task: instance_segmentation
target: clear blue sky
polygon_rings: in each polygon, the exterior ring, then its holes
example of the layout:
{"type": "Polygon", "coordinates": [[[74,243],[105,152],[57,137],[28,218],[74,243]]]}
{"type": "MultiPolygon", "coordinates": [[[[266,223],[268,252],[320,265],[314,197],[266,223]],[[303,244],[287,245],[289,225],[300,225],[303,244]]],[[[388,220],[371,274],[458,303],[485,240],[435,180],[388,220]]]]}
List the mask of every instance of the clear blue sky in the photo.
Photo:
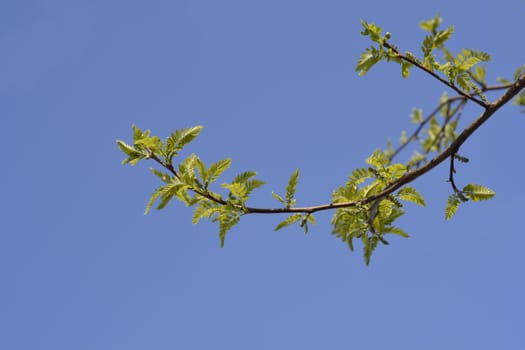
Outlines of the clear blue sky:
{"type": "MultiPolygon", "coordinates": [[[[138,1],[2,0],[0,7],[0,110],[3,128],[3,149],[0,251],[0,348],[5,349],[400,349],[525,349],[523,185],[522,143],[525,115],[509,104],[482,128],[461,150],[472,162],[458,167],[457,182],[483,183],[498,192],[495,200],[462,206],[453,221],[444,221],[444,207],[449,190],[446,165],[414,183],[427,199],[427,209],[409,205],[400,226],[413,235],[410,239],[392,238],[390,246],[377,249],[368,268],[364,265],[360,247],[354,254],[330,232],[330,213],[319,214],[307,237],[296,227],[274,233],[273,228],[283,218],[248,216],[228,235],[225,248],[220,250],[217,228],[209,223],[191,226],[191,211],[177,203],[144,217],[143,211],[150,193],[158,184],[145,163],[134,168],[120,166],[123,155],[117,150],[115,139],[130,139],[132,123],[164,136],[179,128],[202,124],[206,128],[188,151],[198,153],[207,163],[230,156],[234,161],[224,180],[243,170],[255,170],[267,184],[257,192],[252,205],[272,205],[271,191],[281,191],[294,168],[302,169],[297,196],[299,205],[326,203],[331,193],[376,148],[410,128],[409,113],[414,106],[430,111],[445,88],[417,71],[403,81],[398,66],[382,65],[361,78],[354,71],[355,62],[368,43],[360,34],[360,18],[380,24],[402,50],[418,51],[423,35],[417,24],[439,12],[447,25],[456,25],[452,48],[471,47],[491,53],[494,61],[488,65],[489,80],[511,75],[525,60],[523,41],[524,1],[391,1],[358,2],[342,1],[138,1]]],[[[473,106],[465,111],[463,122],[472,121],[480,111],[473,106]]]]}

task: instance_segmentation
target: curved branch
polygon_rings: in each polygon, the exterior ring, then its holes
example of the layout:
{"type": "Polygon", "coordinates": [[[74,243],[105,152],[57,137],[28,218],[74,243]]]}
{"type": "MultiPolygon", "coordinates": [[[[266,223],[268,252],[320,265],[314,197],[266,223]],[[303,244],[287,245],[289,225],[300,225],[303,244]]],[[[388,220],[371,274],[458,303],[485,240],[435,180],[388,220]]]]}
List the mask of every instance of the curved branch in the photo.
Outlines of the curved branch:
{"type": "Polygon", "coordinates": [[[525,72],[511,86],[503,95],[494,102],[489,104],[483,113],[459,134],[455,141],[448,147],[427,163],[418,168],[408,172],[378,194],[356,201],[336,203],[331,203],[322,205],[306,207],[282,208],[260,208],[246,207],[246,213],[274,214],[277,213],[311,213],[319,211],[335,209],[367,204],[391,194],[398,189],[407,184],[413,181],[431,170],[453,155],[460,146],[499,109],[525,88],[525,72]]]}
{"type": "MultiPolygon", "coordinates": [[[[310,214],[315,212],[368,204],[381,199],[391,194],[405,185],[413,181],[431,170],[453,155],[468,138],[498,110],[521,91],[525,86],[525,73],[523,73],[508,89],[503,95],[494,102],[487,105],[483,113],[459,134],[457,138],[444,150],[428,162],[421,166],[413,170],[409,171],[392,183],[379,193],[363,199],[355,201],[333,203],[304,207],[282,207],[276,208],[238,207],[245,214],[267,214],[290,213],[303,213],[310,214]]],[[[211,194],[192,188],[193,192],[201,196],[219,204],[224,205],[228,204],[228,202],[211,194]]],[[[152,152],[149,156],[169,171],[180,180],[180,176],[171,164],[167,164],[155,155],[152,152]]]]}

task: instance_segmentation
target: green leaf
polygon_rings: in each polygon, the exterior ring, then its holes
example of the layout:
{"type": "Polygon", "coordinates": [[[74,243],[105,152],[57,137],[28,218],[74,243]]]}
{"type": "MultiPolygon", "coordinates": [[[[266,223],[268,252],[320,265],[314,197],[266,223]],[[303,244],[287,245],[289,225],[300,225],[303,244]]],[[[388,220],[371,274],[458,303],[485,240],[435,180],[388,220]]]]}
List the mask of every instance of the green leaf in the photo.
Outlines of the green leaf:
{"type": "Polygon", "coordinates": [[[448,197],[447,204],[445,210],[445,216],[446,220],[450,220],[453,217],[457,210],[461,202],[459,198],[454,194],[453,194],[448,197]]]}
{"type": "Polygon", "coordinates": [[[395,234],[405,238],[409,238],[411,236],[408,234],[403,230],[397,227],[389,226],[391,227],[386,227],[382,232],[385,234],[395,234]]]}
{"type": "Polygon", "coordinates": [[[454,31],[454,28],[455,27],[451,26],[446,29],[438,32],[437,32],[434,38],[434,42],[433,46],[436,47],[441,47],[444,43],[445,41],[449,40],[454,31]]]}
{"type": "Polygon", "coordinates": [[[279,195],[276,193],[272,191],[272,196],[278,201],[282,204],[285,205],[286,203],[284,199],[279,195]]]}
{"type": "Polygon", "coordinates": [[[217,206],[217,204],[212,202],[208,200],[204,201],[202,201],[199,205],[195,207],[192,217],[192,224],[198,224],[201,219],[204,218],[211,218],[214,214],[220,210],[217,206]]]}
{"type": "Polygon", "coordinates": [[[512,103],[513,105],[517,105],[522,107],[521,112],[525,113],[525,91],[523,91],[519,94],[513,99],[512,103]]]}
{"type": "Polygon", "coordinates": [[[248,181],[251,178],[256,176],[256,172],[252,171],[246,171],[237,175],[232,182],[235,183],[244,183],[248,181]]]}
{"type": "Polygon", "coordinates": [[[315,219],[313,215],[314,214],[308,213],[310,214],[304,214],[302,217],[301,223],[300,226],[301,227],[304,229],[304,234],[306,235],[308,232],[308,223],[315,224],[315,219]]]}
{"type": "MultiPolygon", "coordinates": [[[[188,205],[188,200],[186,190],[190,187],[183,183],[177,182],[173,182],[169,184],[164,186],[163,186],[161,190],[160,197],[161,201],[156,208],[158,210],[165,208],[167,204],[171,201],[174,196],[176,197],[184,203],[188,205]]],[[[159,196],[157,195],[155,198],[159,196]]]]}
{"type": "Polygon", "coordinates": [[[367,179],[372,177],[373,176],[372,172],[370,172],[368,168],[358,168],[354,170],[353,170],[351,175],[348,180],[347,185],[357,185],[363,182],[367,179]]]}
{"type": "Polygon", "coordinates": [[[467,184],[463,189],[463,193],[470,199],[474,201],[479,201],[488,200],[494,197],[496,193],[487,187],[481,185],[475,184],[467,184]]]}
{"type": "Polygon", "coordinates": [[[423,196],[416,190],[413,187],[407,186],[398,191],[398,197],[402,200],[411,202],[424,207],[426,205],[423,196]]]}
{"type": "Polygon", "coordinates": [[[484,65],[480,65],[475,67],[473,72],[472,73],[476,80],[482,83],[482,84],[486,84],[486,68],[484,65]]]}
{"type": "Polygon", "coordinates": [[[154,168],[150,168],[150,171],[155,175],[161,179],[164,183],[169,183],[171,180],[171,176],[168,174],[158,170],[154,168]]]}
{"type": "Polygon", "coordinates": [[[225,159],[221,160],[211,165],[209,169],[208,170],[208,177],[206,180],[206,184],[210,184],[217,180],[220,175],[227,169],[231,166],[231,161],[230,157],[225,159]]]}
{"type": "Polygon", "coordinates": [[[469,158],[461,156],[457,154],[454,154],[454,158],[463,163],[467,163],[469,162],[469,158]]]}
{"type": "Polygon", "coordinates": [[[242,203],[239,204],[244,204],[248,199],[249,194],[245,184],[237,182],[234,182],[230,184],[224,183],[226,184],[222,184],[222,186],[230,191],[229,197],[233,200],[238,200],[242,203]]]}
{"type": "Polygon", "coordinates": [[[202,125],[192,127],[178,130],[171,134],[166,140],[167,149],[168,159],[170,161],[172,157],[178,153],[185,146],[196,138],[200,133],[203,127],[202,125]]]}
{"type": "Polygon", "coordinates": [[[196,184],[195,169],[197,162],[198,157],[194,154],[190,154],[179,166],[179,176],[181,181],[186,184],[190,186],[195,186],[196,184]]]}
{"type": "Polygon", "coordinates": [[[142,159],[146,157],[146,154],[143,153],[131,146],[120,140],[116,141],[120,150],[128,156],[128,158],[124,159],[122,162],[123,165],[130,163],[131,166],[135,165],[142,159]]]}
{"type": "Polygon", "coordinates": [[[402,68],[402,77],[404,78],[408,78],[410,73],[410,69],[412,65],[413,64],[411,64],[407,62],[403,61],[401,64],[402,68]]]}
{"type": "Polygon", "coordinates": [[[519,67],[515,72],[513,76],[514,80],[518,80],[521,75],[525,72],[525,65],[523,65],[519,67]]]}
{"type": "Polygon", "coordinates": [[[364,254],[365,264],[368,266],[370,263],[371,256],[373,252],[377,246],[379,241],[378,237],[374,236],[370,237],[365,234],[361,236],[363,244],[364,244],[364,254]]]}
{"type": "Polygon", "coordinates": [[[376,149],[372,155],[368,157],[365,161],[368,164],[373,166],[374,168],[379,169],[384,167],[388,165],[390,161],[382,151],[378,149],[376,149]]]}
{"type": "Polygon", "coordinates": [[[247,171],[237,175],[232,182],[232,184],[239,183],[237,184],[242,184],[246,190],[246,200],[248,196],[254,189],[255,189],[260,187],[266,183],[262,181],[257,179],[252,178],[256,176],[256,172],[251,171],[247,171]]]}
{"type": "Polygon", "coordinates": [[[384,52],[372,47],[366,49],[365,53],[362,53],[357,63],[355,70],[361,76],[365,75],[374,65],[381,61],[384,57],[384,52]]]}
{"type": "Polygon", "coordinates": [[[238,212],[232,211],[225,211],[219,215],[215,221],[219,221],[219,230],[220,244],[221,248],[224,247],[225,240],[227,232],[235,225],[240,221],[240,216],[238,212]]]}
{"type": "Polygon", "coordinates": [[[411,120],[412,123],[419,124],[423,121],[422,113],[423,113],[422,109],[415,108],[414,107],[410,116],[411,120]]]}
{"type": "Polygon", "coordinates": [[[470,92],[472,88],[473,84],[469,75],[465,72],[458,72],[456,76],[455,75],[455,80],[458,86],[465,91],[470,92]]]}
{"type": "Polygon", "coordinates": [[[381,181],[375,181],[362,188],[360,191],[361,198],[366,198],[370,196],[378,193],[382,190],[381,181]]]}
{"type": "Polygon", "coordinates": [[[434,36],[430,35],[427,35],[424,39],[422,46],[421,45],[421,50],[424,56],[425,60],[427,60],[431,55],[432,51],[434,48],[434,36]]]}
{"type": "Polygon", "coordinates": [[[406,144],[408,140],[406,131],[404,130],[403,130],[400,137],[400,144],[402,145],[406,144]]]}
{"type": "Polygon", "coordinates": [[[298,221],[302,218],[302,214],[298,213],[297,213],[290,216],[286,219],[277,225],[274,230],[277,231],[298,221]]]}
{"type": "Polygon", "coordinates": [[[157,199],[162,193],[164,189],[164,186],[163,186],[156,189],[151,196],[150,199],[147,204],[146,207],[144,214],[145,215],[147,215],[149,212],[152,206],[157,199]]]}
{"type": "Polygon", "coordinates": [[[442,18],[438,15],[437,14],[434,18],[424,21],[420,22],[420,27],[424,30],[433,33],[435,33],[437,30],[442,21],[442,18]]]}
{"type": "Polygon", "coordinates": [[[427,155],[419,153],[418,151],[413,151],[413,153],[411,157],[408,162],[408,166],[412,167],[413,166],[422,162],[423,162],[427,159],[427,155]]]}
{"type": "Polygon", "coordinates": [[[298,181],[299,171],[299,169],[296,169],[292,174],[289,179],[288,183],[286,187],[286,206],[289,207],[293,205],[294,199],[295,194],[298,181]]]}
{"type": "Polygon", "coordinates": [[[363,36],[369,36],[371,40],[381,45],[382,45],[384,39],[381,35],[381,27],[376,26],[375,24],[366,22],[365,20],[361,20],[361,24],[364,29],[361,33],[363,36]]]}
{"type": "Polygon", "coordinates": [[[195,163],[197,169],[200,177],[202,180],[204,184],[205,189],[207,189],[208,173],[208,172],[204,163],[201,159],[197,157],[195,163]]]}

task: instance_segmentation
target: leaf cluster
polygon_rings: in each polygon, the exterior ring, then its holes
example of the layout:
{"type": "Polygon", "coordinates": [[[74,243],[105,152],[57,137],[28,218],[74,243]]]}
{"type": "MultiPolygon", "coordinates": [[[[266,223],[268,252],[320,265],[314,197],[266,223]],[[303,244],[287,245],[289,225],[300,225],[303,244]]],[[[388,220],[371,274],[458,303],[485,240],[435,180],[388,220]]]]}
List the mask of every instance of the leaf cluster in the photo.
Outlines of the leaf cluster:
{"type": "MultiPolygon", "coordinates": [[[[295,194],[297,187],[299,175],[299,169],[296,169],[291,175],[286,186],[284,198],[276,193],[272,191],[272,196],[280,203],[289,209],[295,206],[296,202],[295,194]]],[[[308,223],[315,224],[315,219],[312,213],[307,212],[305,213],[296,213],[289,216],[275,227],[275,231],[279,230],[295,223],[299,223],[300,227],[303,228],[305,234],[309,233],[308,232],[308,223]]]]}
{"type": "Polygon", "coordinates": [[[231,159],[227,158],[218,161],[208,166],[195,154],[190,155],[179,163],[177,167],[173,164],[173,160],[185,146],[196,138],[202,129],[202,125],[175,131],[163,141],[158,136],[150,136],[150,130],[143,131],[133,125],[133,144],[129,145],[120,140],[116,141],[119,147],[128,157],[121,163],[134,165],[143,159],[153,159],[168,172],[150,168],[151,172],[164,183],[153,192],[146,206],[145,215],[149,212],[153,205],[157,202],[156,210],[164,209],[174,197],[186,205],[194,207],[193,223],[198,223],[203,217],[219,224],[219,234],[221,245],[223,247],[226,234],[240,220],[240,216],[246,212],[246,203],[253,190],[262,186],[264,182],[255,178],[256,173],[252,171],[241,172],[229,183],[224,183],[220,186],[228,191],[224,196],[217,192],[211,191],[210,187],[231,166],[231,159]]]}
{"type": "Polygon", "coordinates": [[[421,45],[422,58],[407,50],[403,55],[395,46],[389,44],[390,34],[381,35],[381,28],[377,25],[362,21],[363,30],[361,34],[368,37],[376,45],[368,48],[361,54],[355,68],[359,75],[364,75],[375,65],[383,60],[390,61],[400,64],[402,77],[406,78],[410,75],[410,70],[414,65],[433,74],[438,71],[448,81],[449,85],[468,94],[473,93],[479,96],[484,103],[488,103],[486,97],[478,84],[484,82],[484,70],[477,64],[489,61],[491,57],[487,53],[471,49],[464,49],[456,55],[452,54],[446,47],[446,43],[451,37],[455,28],[451,26],[445,29],[439,29],[442,20],[438,15],[434,18],[421,22],[420,27],[427,33],[421,45]],[[436,57],[439,52],[442,57],[436,57]]]}
{"type": "Polygon", "coordinates": [[[414,203],[421,206],[425,206],[424,198],[417,190],[409,186],[405,186],[395,193],[385,197],[378,197],[375,201],[367,202],[368,199],[378,195],[407,172],[407,167],[399,163],[392,164],[388,156],[383,152],[376,150],[366,161],[369,167],[354,170],[345,185],[335,190],[332,196],[332,203],[356,202],[356,206],[342,208],[335,210],[332,220],[333,229],[332,233],[348,244],[350,249],[354,251],[354,239],[360,239],[363,244],[365,263],[369,264],[372,253],[380,243],[388,244],[384,237],[387,234],[394,234],[404,237],[410,236],[400,228],[394,225],[395,221],[405,213],[402,201],[414,203]]]}
{"type": "Polygon", "coordinates": [[[460,204],[470,201],[482,201],[491,199],[495,196],[495,192],[487,187],[481,185],[475,184],[468,184],[461,190],[456,191],[448,197],[447,204],[445,210],[445,216],[447,220],[451,219],[455,214],[460,204]]]}

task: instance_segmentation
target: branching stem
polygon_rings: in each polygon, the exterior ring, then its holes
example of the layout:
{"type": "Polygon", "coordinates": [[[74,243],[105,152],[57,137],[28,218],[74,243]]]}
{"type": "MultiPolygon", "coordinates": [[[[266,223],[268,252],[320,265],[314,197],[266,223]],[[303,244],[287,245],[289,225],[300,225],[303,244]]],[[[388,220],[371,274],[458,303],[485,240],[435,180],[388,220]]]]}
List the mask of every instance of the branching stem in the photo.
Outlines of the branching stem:
{"type": "MultiPolygon", "coordinates": [[[[447,148],[423,165],[406,173],[398,179],[390,184],[379,193],[359,200],[353,201],[334,203],[330,203],[313,206],[301,207],[289,207],[268,208],[248,207],[239,208],[246,214],[267,214],[290,213],[301,213],[310,214],[316,212],[328,210],[366,205],[374,202],[378,204],[380,200],[435,168],[449,157],[453,160],[453,156],[464,142],[480,127],[498,110],[525,88],[525,72],[514,83],[491,87],[487,87],[487,89],[497,89],[508,88],[497,100],[486,105],[483,103],[485,109],[482,114],[461,132],[455,140],[447,148]]],[[[151,153],[150,158],[154,160],[180,180],[180,176],[171,164],[168,164],[160,159],[155,154],[151,153]]],[[[212,201],[225,206],[228,202],[211,194],[192,188],[193,192],[212,201]]],[[[449,101],[466,98],[476,101],[472,96],[461,93],[462,97],[452,97],[449,101]]],[[[431,75],[435,76],[432,72],[428,71],[431,75]]]]}
{"type": "Polygon", "coordinates": [[[460,191],[457,187],[454,181],[455,165],[454,167],[455,156],[457,152],[457,150],[453,152],[453,153],[450,157],[449,179],[449,181],[455,193],[461,192],[460,191]]]}
{"type": "Polygon", "coordinates": [[[384,40],[383,45],[392,51],[398,58],[415,66],[422,70],[436,79],[447,86],[451,88],[455,91],[460,95],[474,102],[482,107],[486,108],[487,104],[481,100],[474,97],[474,96],[467,93],[450,82],[446,80],[431,70],[426,67],[415,60],[400,53],[397,48],[384,40]]]}

